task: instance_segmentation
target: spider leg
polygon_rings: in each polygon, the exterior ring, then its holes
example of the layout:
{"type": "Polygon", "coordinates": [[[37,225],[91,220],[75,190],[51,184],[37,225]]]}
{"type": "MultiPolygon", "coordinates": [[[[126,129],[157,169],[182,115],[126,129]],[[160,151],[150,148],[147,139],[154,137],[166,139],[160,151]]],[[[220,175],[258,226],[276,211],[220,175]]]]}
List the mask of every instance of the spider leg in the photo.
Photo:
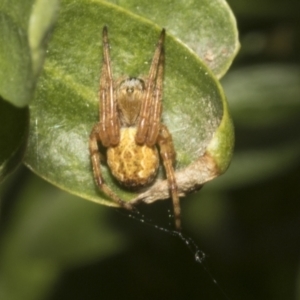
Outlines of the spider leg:
{"type": "Polygon", "coordinates": [[[120,137],[120,126],[117,114],[116,102],[113,83],[112,72],[111,68],[108,37],[107,27],[105,26],[103,29],[103,65],[100,80],[100,104],[99,106],[100,110],[99,114],[100,118],[99,135],[102,143],[104,147],[115,146],[119,143],[120,137]]]}
{"type": "Polygon", "coordinates": [[[175,176],[175,172],[173,166],[176,157],[176,153],[174,147],[171,134],[170,133],[165,125],[161,124],[160,126],[160,130],[157,141],[160,149],[160,154],[163,161],[164,166],[171,194],[173,203],[174,216],[176,229],[180,231],[181,229],[181,211],[179,197],[178,192],[178,188],[175,176]]]}
{"type": "Polygon", "coordinates": [[[149,123],[150,125],[147,136],[146,143],[149,147],[155,145],[160,129],[161,124],[162,104],[162,94],[163,82],[164,60],[164,51],[162,48],[162,50],[158,67],[157,74],[156,84],[155,87],[152,97],[151,111],[149,114],[149,123]]]}
{"type": "Polygon", "coordinates": [[[101,169],[100,165],[101,157],[98,146],[100,128],[101,128],[101,123],[96,123],[98,124],[95,124],[90,135],[89,144],[89,148],[92,164],[93,173],[95,182],[99,188],[104,193],[117,204],[122,207],[126,209],[132,210],[133,208],[132,204],[127,203],[118,197],[107,185],[104,181],[103,177],[102,176],[101,169]]]}
{"type": "Polygon", "coordinates": [[[142,105],[137,126],[136,141],[139,144],[145,144],[145,143],[149,146],[153,146],[158,135],[159,127],[159,121],[151,125],[151,118],[148,116],[151,115],[151,109],[157,115],[152,117],[156,120],[158,115],[160,119],[161,110],[161,106],[160,102],[163,72],[163,58],[161,58],[163,55],[163,46],[165,35],[165,29],[163,29],[160,35],[159,41],[156,48],[152,61],[146,86],[142,101],[142,105]],[[157,84],[161,86],[154,92],[157,84]],[[156,79],[158,76],[158,83],[156,83],[156,79]]]}

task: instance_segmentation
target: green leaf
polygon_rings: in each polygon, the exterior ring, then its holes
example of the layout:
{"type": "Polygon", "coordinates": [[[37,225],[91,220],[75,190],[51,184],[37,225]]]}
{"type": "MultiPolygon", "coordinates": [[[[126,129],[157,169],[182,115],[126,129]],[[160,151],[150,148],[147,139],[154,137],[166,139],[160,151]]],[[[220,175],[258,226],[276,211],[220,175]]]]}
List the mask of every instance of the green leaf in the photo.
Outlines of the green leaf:
{"type": "Polygon", "coordinates": [[[106,224],[107,209],[85,201],[64,192],[47,183],[36,176],[30,176],[21,190],[13,208],[5,234],[1,236],[0,261],[0,273],[1,299],[11,300],[15,299],[32,300],[44,299],[52,289],[55,283],[67,268],[79,266],[104,259],[121,251],[126,247],[126,240],[106,224]]]}
{"type": "Polygon", "coordinates": [[[256,129],[275,127],[279,125],[283,125],[292,120],[297,120],[299,117],[300,101],[299,103],[300,85],[300,72],[297,66],[278,64],[265,64],[265,65],[246,67],[230,73],[223,81],[224,87],[230,100],[231,111],[235,119],[241,126],[256,129]]]}
{"type": "Polygon", "coordinates": [[[233,186],[235,187],[247,184],[252,184],[268,178],[276,176],[293,167],[299,161],[300,139],[296,129],[300,124],[300,104],[299,100],[300,88],[300,73],[299,68],[291,65],[277,64],[267,64],[258,66],[244,67],[230,73],[224,78],[223,83],[226,93],[230,100],[230,104],[231,112],[238,130],[237,134],[243,133],[238,139],[240,143],[243,147],[237,148],[230,169],[225,177],[211,185],[212,188],[233,186]]]}
{"type": "Polygon", "coordinates": [[[0,118],[1,122],[0,133],[0,139],[1,143],[0,152],[0,183],[10,173],[15,170],[17,166],[21,163],[25,152],[29,127],[29,112],[28,107],[21,109],[13,106],[0,98],[0,118]]]}
{"type": "MultiPolygon", "coordinates": [[[[35,98],[31,105],[31,119],[30,134],[26,162],[30,169],[54,184],[70,192],[90,200],[108,205],[115,205],[97,189],[93,180],[88,149],[89,134],[93,126],[98,120],[98,87],[102,57],[101,44],[101,33],[104,25],[108,24],[113,72],[115,79],[121,76],[147,76],[157,40],[161,29],[143,19],[110,4],[83,1],[63,1],[59,19],[51,42],[43,74],[40,80],[35,98]]],[[[216,138],[219,142],[228,135],[232,136],[231,120],[227,116],[226,100],[218,82],[202,61],[193,53],[172,36],[167,35],[165,45],[166,58],[163,107],[163,121],[171,131],[177,153],[177,169],[183,171],[192,165],[199,171],[199,167],[192,164],[205,154],[209,144],[216,138]],[[218,127],[225,122],[227,132],[218,135],[218,127]]],[[[102,165],[104,179],[123,200],[133,199],[137,194],[126,191],[116,184],[107,167],[102,165]]],[[[223,167],[216,171],[215,176],[226,169],[228,162],[222,161],[223,167]]],[[[203,174],[202,183],[213,177],[203,174]]],[[[158,178],[164,178],[163,170],[160,170],[158,178]]],[[[229,145],[229,153],[233,146],[229,145]]],[[[230,160],[229,154],[226,160],[230,160]]],[[[218,168],[220,163],[216,162],[218,168]]]]}
{"type": "Polygon", "coordinates": [[[114,3],[144,18],[148,19],[162,27],[166,28],[169,33],[178,38],[195,52],[206,64],[214,73],[217,78],[221,77],[226,73],[238,51],[240,46],[238,39],[238,32],[235,18],[226,2],[222,0],[205,0],[179,1],[157,0],[148,1],[146,0],[124,0],[118,1],[114,0],[110,0],[106,2],[114,3]]]}
{"type": "Polygon", "coordinates": [[[33,96],[33,92],[36,81],[44,59],[47,37],[54,21],[59,0],[50,1],[46,0],[26,0],[22,1],[16,0],[5,0],[0,3],[0,95],[9,102],[19,107],[23,107],[29,103],[33,96]]]}

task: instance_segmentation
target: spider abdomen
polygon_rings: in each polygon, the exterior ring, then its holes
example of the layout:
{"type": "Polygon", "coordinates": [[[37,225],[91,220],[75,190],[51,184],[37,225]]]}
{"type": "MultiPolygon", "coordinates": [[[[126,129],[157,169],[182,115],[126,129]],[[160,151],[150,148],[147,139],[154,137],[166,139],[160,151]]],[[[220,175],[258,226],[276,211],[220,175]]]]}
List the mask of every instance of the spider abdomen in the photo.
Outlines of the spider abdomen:
{"type": "Polygon", "coordinates": [[[128,128],[122,128],[120,134],[120,141],[118,145],[107,149],[107,162],[114,177],[125,186],[133,188],[138,187],[142,187],[153,181],[157,172],[159,165],[159,158],[157,149],[155,146],[151,147],[136,144],[135,137],[137,129],[133,126],[128,128]]]}

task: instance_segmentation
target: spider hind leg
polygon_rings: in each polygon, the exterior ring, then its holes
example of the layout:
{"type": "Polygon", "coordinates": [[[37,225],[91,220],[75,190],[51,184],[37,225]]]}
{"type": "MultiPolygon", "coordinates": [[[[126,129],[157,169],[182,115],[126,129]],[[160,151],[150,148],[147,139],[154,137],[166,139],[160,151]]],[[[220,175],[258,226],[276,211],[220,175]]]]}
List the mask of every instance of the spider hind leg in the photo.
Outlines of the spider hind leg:
{"type": "Polygon", "coordinates": [[[160,150],[160,154],[164,165],[169,186],[173,204],[174,217],[175,221],[175,226],[177,230],[181,231],[181,210],[177,184],[175,175],[175,171],[173,166],[175,162],[176,157],[176,153],[174,147],[171,135],[167,128],[164,124],[161,124],[160,132],[159,133],[157,142],[159,146],[160,150]]]}
{"type": "Polygon", "coordinates": [[[89,144],[89,148],[92,165],[93,172],[94,178],[96,184],[102,192],[115,202],[115,203],[124,208],[129,210],[133,210],[134,208],[131,204],[124,201],[115,194],[108,186],[105,182],[102,176],[101,167],[100,162],[101,164],[101,156],[99,151],[98,142],[99,140],[100,142],[99,133],[99,129],[100,125],[98,122],[93,128],[91,133],[90,135],[89,144]]]}

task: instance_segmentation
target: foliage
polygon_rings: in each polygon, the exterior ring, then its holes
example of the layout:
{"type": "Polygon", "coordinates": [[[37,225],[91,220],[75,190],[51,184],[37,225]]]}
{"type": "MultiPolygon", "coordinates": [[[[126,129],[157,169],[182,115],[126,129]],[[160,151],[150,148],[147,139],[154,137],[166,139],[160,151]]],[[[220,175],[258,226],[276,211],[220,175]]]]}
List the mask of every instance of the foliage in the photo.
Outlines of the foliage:
{"type": "MultiPolygon", "coordinates": [[[[0,4],[0,65],[0,119],[2,123],[0,130],[0,159],[2,179],[12,172],[23,158],[26,140],[29,135],[29,150],[26,155],[27,164],[37,173],[67,190],[91,200],[96,199],[90,174],[86,142],[91,126],[97,119],[97,94],[101,52],[101,31],[103,24],[108,23],[114,75],[146,75],[161,26],[167,27],[168,35],[166,46],[168,62],[165,81],[164,120],[174,133],[179,155],[179,165],[184,166],[194,159],[185,147],[196,136],[195,145],[206,149],[211,136],[221,134],[224,103],[223,91],[217,80],[226,73],[239,47],[235,21],[225,1],[187,1],[187,7],[182,7],[180,1],[121,1],[63,0],[58,11],[56,1],[5,1],[0,4]],[[206,144],[198,132],[210,119],[201,114],[200,125],[189,124],[191,137],[186,131],[175,133],[187,119],[176,119],[179,110],[186,109],[186,113],[197,119],[199,105],[195,100],[204,95],[211,98],[217,112],[214,126],[208,132],[206,144]],[[46,47],[48,54],[37,86],[37,77],[43,64],[46,47]],[[181,102],[190,94],[191,104],[181,102]],[[30,100],[30,125],[27,105],[30,100]]],[[[183,225],[202,250],[210,256],[206,260],[209,269],[227,295],[233,299],[300,299],[294,285],[299,259],[299,147],[299,63],[300,27],[296,12],[300,9],[298,1],[289,0],[283,8],[281,1],[253,1],[231,0],[230,3],[239,21],[242,48],[233,67],[222,81],[236,128],[236,149],[232,163],[226,174],[206,185],[201,191],[182,200],[183,225]]],[[[181,299],[187,296],[192,299],[218,299],[224,297],[201,266],[195,263],[185,246],[169,235],[123,216],[114,210],[82,200],[47,183],[24,168],[20,169],[1,184],[0,299],[93,299],[106,298],[181,299]]],[[[140,208],[148,216],[154,216],[154,223],[165,223],[170,202],[164,201],[140,208]]],[[[118,190],[127,199],[133,195],[118,190]]],[[[110,175],[106,173],[106,179],[111,183],[110,175]]]]}

